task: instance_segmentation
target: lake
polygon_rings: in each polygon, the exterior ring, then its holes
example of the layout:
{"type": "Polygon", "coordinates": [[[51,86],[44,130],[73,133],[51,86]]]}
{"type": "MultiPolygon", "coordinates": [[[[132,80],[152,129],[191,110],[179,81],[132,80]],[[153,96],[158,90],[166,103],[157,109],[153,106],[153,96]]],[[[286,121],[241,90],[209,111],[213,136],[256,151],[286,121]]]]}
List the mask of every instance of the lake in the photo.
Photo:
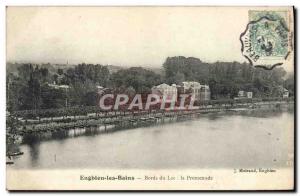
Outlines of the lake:
{"type": "Polygon", "coordinates": [[[121,169],[119,168],[146,169],[210,168],[241,168],[262,167],[266,168],[290,167],[289,163],[293,161],[294,142],[294,111],[274,111],[254,110],[253,111],[231,112],[225,112],[209,114],[203,114],[189,120],[170,123],[160,123],[153,126],[141,127],[128,127],[120,131],[103,132],[103,127],[69,130],[63,133],[50,134],[49,136],[24,138],[24,143],[19,146],[24,155],[13,158],[14,164],[6,167],[13,169],[41,169],[104,168],[121,169]]]}

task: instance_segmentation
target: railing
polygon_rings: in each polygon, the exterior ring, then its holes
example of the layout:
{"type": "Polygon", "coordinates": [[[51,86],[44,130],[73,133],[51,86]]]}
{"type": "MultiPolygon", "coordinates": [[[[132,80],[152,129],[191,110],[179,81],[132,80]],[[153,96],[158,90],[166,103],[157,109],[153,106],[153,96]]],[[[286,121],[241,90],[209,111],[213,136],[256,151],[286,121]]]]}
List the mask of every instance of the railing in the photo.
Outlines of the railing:
{"type": "MultiPolygon", "coordinates": [[[[22,118],[19,115],[19,124],[17,128],[17,133],[23,133],[55,131],[62,129],[66,129],[78,127],[83,127],[96,126],[100,124],[112,124],[138,122],[149,122],[160,120],[167,118],[180,118],[197,114],[208,112],[214,112],[230,110],[242,108],[251,108],[262,107],[263,105],[270,106],[276,106],[284,105],[289,102],[294,100],[287,100],[269,99],[268,101],[244,102],[235,102],[231,103],[223,101],[217,104],[209,105],[208,104],[200,106],[198,109],[190,110],[149,110],[127,111],[99,111],[98,108],[91,107],[83,108],[79,111],[84,111],[85,115],[62,116],[56,117],[39,117],[38,119],[22,118]]],[[[48,110],[42,112],[50,112],[48,110]]]]}
{"type": "MultiPolygon", "coordinates": [[[[12,116],[25,119],[34,119],[62,117],[63,118],[71,118],[72,116],[75,118],[78,116],[85,116],[89,114],[94,113],[97,115],[113,115],[111,114],[119,115],[123,113],[137,112],[139,110],[129,110],[122,108],[118,111],[106,111],[102,110],[97,106],[81,106],[77,107],[71,107],[55,109],[51,109],[29,110],[15,111],[10,113],[12,116]]],[[[295,98],[287,98],[285,99],[276,97],[278,98],[260,98],[246,99],[248,98],[233,100],[235,99],[214,100],[199,102],[195,102],[195,105],[201,108],[205,108],[211,106],[224,106],[233,107],[239,104],[249,104],[265,102],[273,102],[277,101],[286,102],[293,102],[295,98]]],[[[159,110],[159,108],[152,107],[152,110],[146,111],[140,111],[143,112],[149,112],[159,110]]]]}

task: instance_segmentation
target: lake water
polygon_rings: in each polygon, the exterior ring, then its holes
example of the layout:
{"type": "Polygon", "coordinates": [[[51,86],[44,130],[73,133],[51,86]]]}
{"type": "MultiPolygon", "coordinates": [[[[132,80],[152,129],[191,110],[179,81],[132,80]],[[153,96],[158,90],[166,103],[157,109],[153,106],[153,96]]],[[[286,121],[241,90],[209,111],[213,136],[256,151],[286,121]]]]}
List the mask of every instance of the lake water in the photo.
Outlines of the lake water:
{"type": "Polygon", "coordinates": [[[198,117],[187,121],[159,124],[150,127],[128,128],[124,130],[98,134],[103,128],[83,129],[71,130],[63,134],[52,134],[45,140],[34,138],[21,145],[20,149],[24,155],[13,158],[14,164],[6,166],[10,168],[19,169],[86,168],[90,169],[105,168],[163,169],[172,168],[219,168],[270,167],[274,168],[281,167],[287,167],[293,159],[293,150],[294,116],[293,112],[281,111],[264,111],[257,110],[241,112],[227,112],[215,114],[203,114],[198,117]]]}

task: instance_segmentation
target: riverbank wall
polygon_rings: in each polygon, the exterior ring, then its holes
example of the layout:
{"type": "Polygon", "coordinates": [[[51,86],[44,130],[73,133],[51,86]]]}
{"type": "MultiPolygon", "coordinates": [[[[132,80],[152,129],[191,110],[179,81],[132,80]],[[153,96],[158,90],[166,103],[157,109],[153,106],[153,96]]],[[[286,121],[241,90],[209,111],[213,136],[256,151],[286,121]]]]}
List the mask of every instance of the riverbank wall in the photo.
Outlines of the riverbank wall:
{"type": "Polygon", "coordinates": [[[264,108],[275,109],[281,108],[294,107],[294,101],[267,101],[269,102],[247,103],[243,103],[232,105],[233,104],[209,105],[200,107],[196,109],[186,110],[170,110],[126,111],[115,111],[107,112],[89,113],[85,115],[63,116],[51,118],[47,117],[37,119],[23,118],[19,119],[20,124],[17,128],[16,134],[20,135],[36,133],[56,132],[60,130],[79,128],[89,127],[101,125],[105,127],[111,125],[116,125],[120,127],[127,124],[152,124],[163,121],[176,118],[177,119],[182,119],[189,118],[193,116],[205,113],[210,113],[226,111],[235,111],[252,110],[264,108]]]}

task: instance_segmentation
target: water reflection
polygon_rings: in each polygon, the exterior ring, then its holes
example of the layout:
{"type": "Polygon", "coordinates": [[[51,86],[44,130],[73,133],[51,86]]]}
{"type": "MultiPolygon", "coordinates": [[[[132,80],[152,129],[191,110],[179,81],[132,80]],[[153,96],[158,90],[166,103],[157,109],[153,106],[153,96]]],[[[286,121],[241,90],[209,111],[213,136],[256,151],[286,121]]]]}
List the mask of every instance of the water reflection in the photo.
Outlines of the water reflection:
{"type": "Polygon", "coordinates": [[[66,130],[59,130],[42,134],[24,135],[23,143],[20,147],[25,155],[15,159],[15,164],[9,167],[16,168],[67,168],[71,167],[86,168],[97,167],[118,168],[170,168],[237,167],[270,166],[283,167],[293,151],[293,110],[253,110],[249,111],[235,111],[201,114],[190,117],[185,117],[169,119],[167,118],[163,121],[134,123],[130,122],[114,125],[106,125],[66,130]],[[287,127],[288,123],[292,126],[287,127]]]}
{"type": "MultiPolygon", "coordinates": [[[[167,118],[161,121],[152,122],[154,121],[134,123],[125,122],[121,124],[109,125],[102,125],[82,128],[66,129],[61,129],[53,132],[33,133],[24,135],[23,138],[22,144],[27,144],[31,145],[41,142],[39,141],[56,140],[64,140],[70,138],[75,138],[81,136],[95,136],[95,135],[111,133],[122,130],[128,130],[135,129],[143,127],[148,127],[159,126],[162,124],[167,124],[171,123],[184,122],[203,118],[207,118],[208,120],[213,121],[220,119],[224,116],[234,116],[238,115],[242,116],[258,118],[262,118],[279,117],[285,112],[293,113],[294,109],[277,109],[272,108],[270,109],[248,110],[226,111],[222,112],[206,113],[197,114],[190,116],[185,116],[173,118],[167,118]]],[[[156,132],[158,133],[162,131],[161,129],[155,129],[154,133],[156,132]]],[[[215,130],[216,128],[211,127],[215,130]]],[[[13,146],[16,148],[16,145],[13,146]]]]}
{"type": "Polygon", "coordinates": [[[40,150],[40,142],[38,141],[34,142],[29,143],[30,152],[31,162],[31,167],[36,167],[38,165],[40,150]]]}

